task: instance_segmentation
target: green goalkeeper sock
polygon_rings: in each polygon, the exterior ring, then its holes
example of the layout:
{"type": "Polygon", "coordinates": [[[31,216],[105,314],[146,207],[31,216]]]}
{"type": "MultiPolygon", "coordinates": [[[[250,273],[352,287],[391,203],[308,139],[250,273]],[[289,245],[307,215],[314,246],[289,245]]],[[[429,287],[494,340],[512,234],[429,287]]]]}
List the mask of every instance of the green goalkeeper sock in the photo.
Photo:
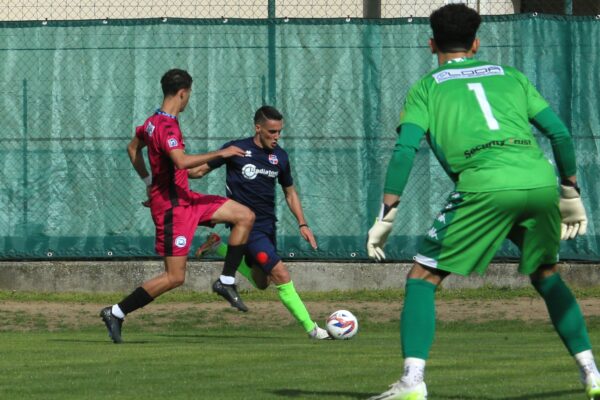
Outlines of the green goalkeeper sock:
{"type": "Polygon", "coordinates": [[[561,278],[559,274],[556,273],[546,278],[532,283],[545,302],[552,322],[557,332],[570,353],[572,355],[591,349],[591,345],[586,326],[581,310],[573,294],[561,278]]]}
{"type": "Polygon", "coordinates": [[[284,305],[297,321],[302,325],[306,332],[309,332],[313,330],[316,324],[312,320],[304,304],[296,291],[292,281],[281,285],[276,285],[280,299],[284,305]]]}
{"type": "Polygon", "coordinates": [[[405,359],[410,357],[424,360],[428,359],[429,352],[433,342],[435,330],[435,293],[437,285],[421,279],[408,279],[406,285],[406,289],[403,309],[401,315],[401,340],[403,356],[405,359]]]}
{"type": "MultiPolygon", "coordinates": [[[[246,263],[244,257],[238,267],[237,271],[242,275],[256,288],[257,286],[252,276],[252,271],[250,267],[246,263]]],[[[222,257],[226,256],[228,248],[226,244],[222,243],[214,250],[216,254],[222,257]]]]}

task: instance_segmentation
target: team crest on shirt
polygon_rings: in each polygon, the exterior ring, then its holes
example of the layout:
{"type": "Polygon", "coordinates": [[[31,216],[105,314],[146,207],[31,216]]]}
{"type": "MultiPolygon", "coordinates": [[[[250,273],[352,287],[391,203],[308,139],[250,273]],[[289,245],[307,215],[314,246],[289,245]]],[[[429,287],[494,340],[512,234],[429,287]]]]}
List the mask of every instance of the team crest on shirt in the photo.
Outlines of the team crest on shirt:
{"type": "Polygon", "coordinates": [[[146,128],[146,132],[150,138],[151,136],[152,138],[153,133],[155,129],[155,126],[150,122],[149,122],[146,128]]]}
{"type": "Polygon", "coordinates": [[[181,248],[185,247],[187,240],[185,236],[179,236],[175,238],[174,243],[176,247],[181,248]]]}
{"type": "Polygon", "coordinates": [[[278,163],[278,159],[276,155],[274,154],[269,154],[268,159],[269,162],[273,165],[277,165],[278,163]]]}
{"type": "Polygon", "coordinates": [[[169,138],[171,139],[168,139],[168,144],[169,148],[172,148],[178,146],[178,142],[177,139],[173,138],[169,138]]]}

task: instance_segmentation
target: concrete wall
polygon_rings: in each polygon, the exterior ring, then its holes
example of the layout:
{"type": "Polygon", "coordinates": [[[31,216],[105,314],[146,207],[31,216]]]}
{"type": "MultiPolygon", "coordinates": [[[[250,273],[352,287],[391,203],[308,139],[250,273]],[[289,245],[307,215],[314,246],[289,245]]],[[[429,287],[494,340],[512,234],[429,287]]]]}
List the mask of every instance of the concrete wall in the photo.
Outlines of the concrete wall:
{"type": "MultiPolygon", "coordinates": [[[[163,271],[162,261],[117,261],[95,262],[84,261],[62,262],[45,262],[0,262],[0,290],[32,291],[41,292],[126,292],[163,271]]],[[[294,284],[303,291],[320,291],[403,288],[410,264],[341,263],[323,263],[287,262],[294,284]]],[[[484,278],[474,275],[467,278],[451,276],[443,282],[446,289],[477,288],[482,286],[515,288],[529,286],[528,278],[517,274],[515,264],[492,264],[484,278]]],[[[221,270],[222,262],[200,262],[194,261],[189,263],[187,279],[184,285],[184,289],[206,292],[210,291],[211,284],[218,276],[221,270]]],[[[566,279],[573,287],[600,286],[600,265],[584,264],[561,264],[561,271],[566,279]]],[[[250,288],[249,284],[241,277],[239,284],[241,288],[250,288]]]]}

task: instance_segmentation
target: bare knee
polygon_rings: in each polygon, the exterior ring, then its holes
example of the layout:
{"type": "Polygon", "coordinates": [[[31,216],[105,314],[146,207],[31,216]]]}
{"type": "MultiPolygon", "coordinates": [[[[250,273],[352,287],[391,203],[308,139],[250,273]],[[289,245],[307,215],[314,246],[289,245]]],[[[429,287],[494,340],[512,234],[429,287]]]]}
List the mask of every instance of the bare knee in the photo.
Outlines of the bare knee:
{"type": "Polygon", "coordinates": [[[436,286],[440,284],[444,278],[450,274],[448,272],[425,266],[415,262],[408,274],[407,279],[419,279],[427,281],[436,285],[436,286]]]}
{"type": "Polygon", "coordinates": [[[170,289],[173,289],[178,287],[182,285],[185,281],[185,275],[169,275],[169,283],[170,289]]]}
{"type": "Polygon", "coordinates": [[[239,210],[236,213],[233,223],[235,225],[243,226],[251,228],[253,225],[255,220],[255,216],[254,212],[245,206],[241,206],[239,210]]]}
{"type": "Polygon", "coordinates": [[[270,283],[269,278],[259,267],[255,266],[253,266],[252,271],[252,277],[255,283],[256,288],[260,290],[264,290],[269,287],[270,283]]]}
{"type": "Polygon", "coordinates": [[[534,273],[530,274],[530,279],[531,283],[540,281],[558,272],[557,264],[551,264],[549,265],[541,265],[534,273]]]}
{"type": "Polygon", "coordinates": [[[255,280],[256,288],[260,290],[264,290],[268,288],[269,286],[269,282],[265,279],[266,280],[258,281],[255,280]]]}
{"type": "Polygon", "coordinates": [[[269,278],[274,284],[279,285],[285,284],[290,282],[291,278],[289,272],[281,260],[273,267],[269,275],[269,278]]]}

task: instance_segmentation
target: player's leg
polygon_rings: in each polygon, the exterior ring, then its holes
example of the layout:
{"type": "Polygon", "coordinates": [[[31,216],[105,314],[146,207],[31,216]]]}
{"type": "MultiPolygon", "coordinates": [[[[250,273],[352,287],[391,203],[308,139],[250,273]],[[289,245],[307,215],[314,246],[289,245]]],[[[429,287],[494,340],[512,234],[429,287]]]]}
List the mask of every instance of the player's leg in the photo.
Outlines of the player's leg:
{"type": "Polygon", "coordinates": [[[439,285],[449,273],[442,270],[427,267],[415,262],[407,277],[404,303],[401,315],[401,341],[404,364],[403,374],[397,387],[406,397],[412,395],[416,398],[426,398],[427,392],[424,381],[425,367],[434,338],[435,332],[435,293],[439,285]]]}
{"type": "Polygon", "coordinates": [[[276,285],[279,297],[282,303],[301,326],[311,339],[331,339],[327,331],[319,327],[312,319],[305,305],[296,290],[289,273],[281,259],[271,270],[269,274],[269,280],[276,285]]]}
{"type": "Polygon", "coordinates": [[[312,320],[309,313],[296,290],[292,281],[288,270],[277,253],[276,248],[276,243],[275,232],[266,233],[256,229],[252,231],[248,244],[246,254],[246,260],[254,266],[254,276],[261,285],[265,287],[270,283],[275,284],[280,299],[282,303],[303,328],[310,337],[321,339],[330,338],[326,331],[318,327],[316,323],[312,320]]]}
{"type": "Polygon", "coordinates": [[[509,237],[521,251],[522,257],[519,269],[521,273],[529,274],[532,284],[545,302],[552,323],[564,344],[579,366],[582,380],[589,398],[600,397],[600,374],[597,369],[591,349],[591,344],[583,315],[575,297],[558,273],[556,264],[560,240],[560,212],[558,206],[558,195],[555,188],[544,188],[529,191],[530,198],[527,217],[520,221],[511,232],[509,237]]]}
{"type": "Polygon", "coordinates": [[[415,262],[407,277],[404,304],[401,314],[401,340],[404,363],[403,375],[400,380],[391,385],[389,390],[379,395],[370,398],[369,400],[404,400],[412,399],[421,400],[427,398],[427,389],[424,381],[425,367],[433,341],[435,332],[435,292],[438,286],[449,273],[441,270],[430,268],[415,262]]]}
{"type": "Polygon", "coordinates": [[[239,295],[235,281],[235,273],[243,258],[246,243],[254,222],[255,217],[253,212],[248,208],[234,201],[219,196],[207,195],[200,195],[195,198],[195,205],[204,210],[198,225],[208,225],[213,226],[217,223],[229,223],[232,227],[227,252],[222,272],[219,278],[213,283],[212,287],[213,291],[227,300],[232,307],[244,312],[249,311],[239,295]]]}
{"type": "Polygon", "coordinates": [[[546,303],[547,309],[554,327],[569,352],[574,358],[580,370],[581,379],[589,399],[600,398],[600,374],[596,366],[586,325],[584,318],[576,298],[557,272],[556,265],[541,265],[537,271],[530,275],[532,284],[546,303]]]}
{"type": "MultiPolygon", "coordinates": [[[[196,257],[201,258],[205,255],[211,253],[215,254],[221,257],[226,257],[228,246],[222,242],[220,236],[212,231],[207,237],[206,241],[199,246],[195,253],[196,257]]],[[[237,271],[249,281],[254,287],[263,290],[269,285],[267,284],[263,287],[259,287],[253,275],[254,270],[248,264],[244,258],[238,267],[237,271]]]]}
{"type": "Polygon", "coordinates": [[[557,271],[556,264],[560,240],[560,212],[558,206],[558,195],[555,188],[544,188],[529,191],[530,198],[527,216],[511,231],[510,238],[519,248],[522,254],[521,264],[519,268],[520,273],[529,274],[532,284],[545,302],[553,325],[569,352],[575,359],[580,369],[582,381],[585,387],[586,393],[590,399],[600,398],[600,375],[596,367],[584,318],[576,299],[557,271]]]}
{"type": "Polygon", "coordinates": [[[165,272],[145,282],[118,303],[103,309],[100,314],[106,326],[112,340],[116,343],[122,342],[121,333],[122,324],[126,315],[148,304],[165,292],[183,284],[185,277],[187,258],[195,227],[195,223],[189,216],[190,210],[186,207],[175,207],[175,208],[159,212],[153,212],[153,218],[156,228],[156,252],[164,257],[165,272]]]}
{"type": "Polygon", "coordinates": [[[253,212],[248,208],[234,201],[230,200],[222,204],[214,213],[211,218],[211,223],[227,223],[232,225],[231,232],[228,242],[227,252],[225,256],[225,263],[221,277],[221,281],[226,284],[233,284],[235,281],[235,273],[243,257],[246,243],[254,222],[255,217],[253,212]]]}
{"type": "Polygon", "coordinates": [[[509,231],[514,219],[512,210],[521,208],[519,198],[511,193],[455,193],[450,194],[446,205],[436,218],[432,226],[426,234],[415,258],[416,262],[407,277],[405,296],[401,317],[401,339],[404,362],[404,372],[400,380],[393,384],[389,390],[377,396],[372,397],[372,400],[382,400],[427,399],[427,393],[424,377],[425,367],[433,341],[435,330],[435,291],[442,280],[451,273],[467,275],[474,271],[483,273],[509,231]],[[513,204],[516,198],[517,204],[513,204]]]}

